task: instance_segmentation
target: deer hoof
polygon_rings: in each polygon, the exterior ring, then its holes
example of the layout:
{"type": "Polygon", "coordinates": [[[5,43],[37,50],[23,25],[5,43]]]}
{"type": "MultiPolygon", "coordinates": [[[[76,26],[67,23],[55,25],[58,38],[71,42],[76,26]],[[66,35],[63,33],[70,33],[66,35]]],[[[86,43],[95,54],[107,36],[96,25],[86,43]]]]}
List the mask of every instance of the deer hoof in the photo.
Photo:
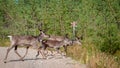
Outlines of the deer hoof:
{"type": "Polygon", "coordinates": [[[22,58],[21,61],[24,61],[22,58]]]}
{"type": "Polygon", "coordinates": [[[22,59],[20,59],[20,61],[25,61],[22,59]]]}
{"type": "Polygon", "coordinates": [[[4,63],[7,63],[5,60],[4,63]]]}
{"type": "Polygon", "coordinates": [[[7,63],[7,61],[4,61],[4,63],[7,63]]]}
{"type": "Polygon", "coordinates": [[[4,59],[4,63],[7,63],[6,59],[5,61],[4,59]]]}
{"type": "Polygon", "coordinates": [[[45,56],[43,59],[47,59],[45,56]]]}
{"type": "Polygon", "coordinates": [[[38,56],[39,55],[36,55],[36,59],[38,56]]]}

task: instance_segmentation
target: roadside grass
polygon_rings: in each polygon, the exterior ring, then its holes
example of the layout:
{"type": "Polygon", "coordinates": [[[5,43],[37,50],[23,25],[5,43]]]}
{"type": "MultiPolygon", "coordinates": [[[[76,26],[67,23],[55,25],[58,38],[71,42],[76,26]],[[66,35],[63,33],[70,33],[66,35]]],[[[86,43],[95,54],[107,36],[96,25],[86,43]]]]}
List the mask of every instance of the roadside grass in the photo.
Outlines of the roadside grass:
{"type": "Polygon", "coordinates": [[[117,59],[116,61],[116,57],[112,55],[111,55],[101,52],[96,48],[95,47],[94,45],[90,44],[85,44],[81,46],[77,45],[70,46],[68,47],[68,51],[67,55],[72,57],[74,59],[80,62],[81,63],[86,64],[91,68],[120,68],[120,64],[119,63],[120,59],[117,59]]]}
{"type": "Polygon", "coordinates": [[[0,39],[0,47],[10,46],[10,41],[7,39],[3,39],[5,40],[0,39]]]}

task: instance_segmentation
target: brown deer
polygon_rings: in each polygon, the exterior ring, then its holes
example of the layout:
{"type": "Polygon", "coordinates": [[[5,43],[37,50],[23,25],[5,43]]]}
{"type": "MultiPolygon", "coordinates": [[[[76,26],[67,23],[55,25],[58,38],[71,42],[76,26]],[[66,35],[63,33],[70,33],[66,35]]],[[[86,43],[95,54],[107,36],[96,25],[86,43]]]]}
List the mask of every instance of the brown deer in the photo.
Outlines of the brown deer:
{"type": "MultiPolygon", "coordinates": [[[[46,48],[50,47],[48,48],[53,48],[58,52],[56,53],[60,53],[62,55],[60,52],[59,48],[60,49],[62,47],[64,47],[64,50],[67,54],[67,46],[72,44],[72,40],[68,39],[67,35],[66,35],[63,40],[59,41],[61,40],[57,41],[59,40],[52,40],[55,38],[51,39],[49,38],[45,40],[42,40],[42,46],[39,47],[44,50],[46,50],[46,48]]],[[[36,58],[39,54],[39,53],[36,55],[36,58]]],[[[51,50],[51,52],[52,52],[52,51],[51,50]]]]}
{"type": "MultiPolygon", "coordinates": [[[[58,36],[52,35],[48,35],[49,39],[48,37],[47,40],[43,39],[45,40],[42,41],[43,43],[48,40],[55,41],[53,42],[57,41],[55,42],[60,42],[64,40],[65,37],[63,36],[58,36]]],[[[43,53],[46,49],[47,53],[48,53],[48,49],[47,51],[46,48],[47,48],[45,44],[40,44],[43,46],[39,46],[41,47],[39,48],[43,50],[43,53]],[[45,46],[45,47],[44,48],[44,46],[45,46]]],[[[39,51],[38,50],[36,57],[39,55],[39,51]]],[[[52,50],[51,53],[53,53],[52,50]]],[[[44,56],[45,56],[45,55],[44,54],[44,56]]]]}
{"type": "Polygon", "coordinates": [[[44,57],[44,56],[40,50],[38,44],[38,43],[42,41],[43,38],[48,38],[48,35],[44,35],[46,34],[41,30],[40,31],[41,33],[37,36],[22,36],[18,35],[20,36],[16,35],[8,36],[10,39],[11,44],[9,48],[7,50],[6,57],[5,55],[4,63],[6,63],[7,58],[8,54],[10,51],[10,50],[14,48],[15,53],[20,57],[20,60],[24,60],[23,59],[27,54],[29,46],[30,47],[36,48],[38,51],[39,52],[41,53],[43,57],[44,57]],[[19,46],[25,46],[26,48],[26,52],[24,56],[22,57],[17,51],[17,47],[19,46]]]}
{"type": "MultiPolygon", "coordinates": [[[[48,36],[50,37],[46,40],[42,40],[42,46],[40,46],[40,49],[46,50],[49,46],[49,48],[53,48],[58,52],[56,53],[60,53],[62,55],[60,52],[60,50],[58,50],[62,47],[64,47],[64,50],[67,55],[67,46],[72,45],[82,45],[81,41],[79,40],[82,38],[76,37],[75,40],[72,40],[68,39],[68,35],[64,36],[66,37],[58,36],[48,36]]],[[[39,51],[36,56],[36,58],[39,54],[39,51]]],[[[53,53],[52,50],[51,53],[53,53]]]]}
{"type": "MultiPolygon", "coordinates": [[[[59,41],[63,41],[65,37],[63,36],[59,36],[49,35],[48,41],[49,40],[54,40],[59,41]]],[[[72,40],[72,46],[73,44],[82,45],[81,43],[82,37],[83,36],[78,37],[77,35],[75,38],[75,40],[72,40]]],[[[66,36],[68,39],[67,33],[66,36]]]]}

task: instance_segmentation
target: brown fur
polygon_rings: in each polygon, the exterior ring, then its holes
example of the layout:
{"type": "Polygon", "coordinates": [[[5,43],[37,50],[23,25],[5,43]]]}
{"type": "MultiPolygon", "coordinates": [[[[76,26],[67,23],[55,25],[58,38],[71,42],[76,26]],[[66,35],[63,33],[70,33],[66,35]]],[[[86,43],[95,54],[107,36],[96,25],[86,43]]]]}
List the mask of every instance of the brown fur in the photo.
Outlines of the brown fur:
{"type": "MultiPolygon", "coordinates": [[[[11,49],[16,48],[14,50],[16,54],[20,57],[20,60],[24,60],[23,59],[26,55],[28,51],[28,48],[32,46],[34,48],[38,50],[39,53],[40,51],[38,44],[40,41],[41,40],[44,38],[49,37],[47,36],[41,31],[40,35],[38,36],[26,36],[16,35],[8,36],[10,39],[11,45],[7,50],[6,56],[5,57],[5,61],[4,61],[6,64],[6,61],[8,54],[9,53],[11,49]],[[19,46],[26,46],[26,52],[24,56],[22,58],[21,56],[17,51],[17,47],[19,46]]],[[[43,53],[42,55],[44,56],[43,53]]]]}

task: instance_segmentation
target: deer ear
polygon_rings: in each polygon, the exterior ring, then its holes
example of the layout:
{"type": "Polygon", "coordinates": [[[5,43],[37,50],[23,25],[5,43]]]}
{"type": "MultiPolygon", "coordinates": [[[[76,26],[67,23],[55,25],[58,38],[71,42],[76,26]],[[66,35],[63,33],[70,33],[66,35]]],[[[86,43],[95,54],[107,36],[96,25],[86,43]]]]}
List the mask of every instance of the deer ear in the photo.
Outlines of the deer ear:
{"type": "Polygon", "coordinates": [[[40,32],[43,30],[39,29],[40,32]]]}
{"type": "Polygon", "coordinates": [[[40,29],[39,28],[40,33],[44,33],[44,31],[40,29]]]}
{"type": "Polygon", "coordinates": [[[78,40],[80,40],[80,37],[77,37],[78,40]]]}
{"type": "Polygon", "coordinates": [[[49,37],[50,39],[50,35],[48,35],[49,37]]]}
{"type": "Polygon", "coordinates": [[[44,33],[47,31],[42,31],[44,33]]]}
{"type": "Polygon", "coordinates": [[[81,40],[83,40],[83,33],[80,37],[81,40]]]}
{"type": "Polygon", "coordinates": [[[81,40],[83,40],[83,34],[79,36],[76,36],[76,39],[81,40]]]}
{"type": "Polygon", "coordinates": [[[80,40],[80,37],[76,36],[75,39],[76,40],[80,40]]]}
{"type": "Polygon", "coordinates": [[[65,34],[65,38],[68,38],[68,34],[69,33],[65,34]]]}
{"type": "Polygon", "coordinates": [[[48,27],[44,29],[44,33],[48,32],[49,28],[48,27]]]}

